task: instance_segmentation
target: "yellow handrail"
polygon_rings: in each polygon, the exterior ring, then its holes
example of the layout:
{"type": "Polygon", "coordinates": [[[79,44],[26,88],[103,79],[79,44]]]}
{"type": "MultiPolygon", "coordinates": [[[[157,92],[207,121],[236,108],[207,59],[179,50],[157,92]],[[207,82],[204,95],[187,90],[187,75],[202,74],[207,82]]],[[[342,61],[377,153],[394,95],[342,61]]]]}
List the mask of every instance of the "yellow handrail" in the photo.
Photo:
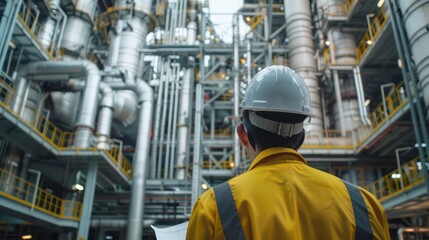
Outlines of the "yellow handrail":
{"type": "Polygon", "coordinates": [[[418,157],[406,163],[401,166],[401,175],[397,169],[390,172],[381,178],[365,187],[365,188],[373,194],[382,202],[399,194],[411,188],[424,182],[424,178],[419,163],[421,164],[419,157],[418,157]],[[402,179],[403,189],[401,186],[401,178],[402,179]]]}
{"type": "MultiPolygon", "coordinates": [[[[64,131],[59,128],[52,122],[47,119],[47,117],[40,113],[31,123],[27,121],[21,117],[11,109],[13,96],[15,95],[14,89],[0,79],[0,105],[4,107],[8,111],[14,115],[39,135],[52,146],[59,151],[68,150],[83,150],[77,148],[73,146],[74,133],[70,132],[64,131]]],[[[119,148],[115,142],[110,139],[109,141],[112,142],[110,150],[101,149],[95,148],[86,148],[86,150],[103,150],[110,158],[113,162],[117,163],[121,170],[126,176],[131,177],[132,175],[132,165],[128,159],[122,154],[118,154],[119,148]]],[[[33,110],[37,112],[34,108],[33,110]]]]}
{"type": "Polygon", "coordinates": [[[369,137],[391,118],[395,114],[409,101],[408,96],[405,95],[404,88],[404,82],[400,82],[399,84],[394,87],[386,97],[386,115],[385,113],[383,104],[381,103],[373,110],[369,116],[371,123],[370,127],[363,126],[355,130],[357,131],[358,137],[357,146],[361,145],[363,141],[364,141],[369,137]],[[387,114],[387,119],[385,118],[387,114]]]}
{"type": "Polygon", "coordinates": [[[389,15],[387,15],[384,9],[385,8],[381,8],[380,12],[376,15],[370,25],[370,29],[365,33],[363,37],[360,41],[356,49],[355,48],[357,60],[360,62],[363,57],[369,48],[377,38],[379,34],[384,27],[387,22],[389,15]]]}
{"type": "Polygon", "coordinates": [[[40,188],[32,183],[18,177],[0,168],[0,195],[48,214],[59,218],[79,221],[82,207],[82,203],[77,201],[62,199],[40,188]]]}

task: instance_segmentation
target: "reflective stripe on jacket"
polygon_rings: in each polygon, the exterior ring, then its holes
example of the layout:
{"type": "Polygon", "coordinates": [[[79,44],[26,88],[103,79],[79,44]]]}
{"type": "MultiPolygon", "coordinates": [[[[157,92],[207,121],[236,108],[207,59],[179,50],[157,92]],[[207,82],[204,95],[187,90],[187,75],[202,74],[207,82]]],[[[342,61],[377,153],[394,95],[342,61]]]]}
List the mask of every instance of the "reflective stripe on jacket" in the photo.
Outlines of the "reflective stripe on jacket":
{"type": "MultiPolygon", "coordinates": [[[[255,159],[246,173],[232,179],[228,182],[236,208],[239,220],[245,239],[292,239],[296,240],[327,239],[355,239],[356,223],[353,206],[348,189],[341,179],[308,166],[302,156],[292,149],[280,148],[270,148],[260,153],[255,159]]],[[[187,239],[225,239],[224,233],[213,189],[210,189],[199,198],[194,207],[188,227],[187,239]]],[[[390,239],[385,212],[375,197],[366,191],[359,188],[362,198],[366,205],[368,213],[368,217],[374,239],[390,239]]]]}

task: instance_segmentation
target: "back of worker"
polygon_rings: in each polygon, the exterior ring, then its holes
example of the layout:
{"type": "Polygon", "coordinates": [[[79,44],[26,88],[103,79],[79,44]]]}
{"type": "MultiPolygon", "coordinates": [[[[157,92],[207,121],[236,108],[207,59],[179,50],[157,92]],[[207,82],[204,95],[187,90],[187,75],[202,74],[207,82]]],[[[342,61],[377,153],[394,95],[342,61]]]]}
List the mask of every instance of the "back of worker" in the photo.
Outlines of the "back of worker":
{"type": "MultiPolygon", "coordinates": [[[[292,239],[296,240],[327,239],[355,239],[355,217],[350,196],[342,180],[330,174],[318,170],[308,166],[302,157],[292,149],[278,148],[272,148],[264,151],[256,157],[248,172],[229,181],[235,203],[245,239],[292,239]]],[[[214,195],[212,188],[198,200],[193,211],[199,215],[193,215],[190,221],[187,239],[213,239],[220,240],[225,238],[214,195]]],[[[377,200],[365,191],[361,191],[368,209],[368,214],[374,239],[390,239],[385,214],[377,200]]]]}
{"type": "Polygon", "coordinates": [[[253,78],[248,87],[241,106],[241,122],[237,127],[237,133],[241,144],[252,162],[247,172],[213,188],[204,193],[197,201],[192,212],[187,233],[187,239],[220,239],[234,240],[255,239],[291,239],[295,240],[332,239],[351,240],[390,239],[385,212],[375,197],[366,191],[334,176],[308,166],[305,160],[297,151],[305,139],[304,120],[312,116],[310,95],[303,80],[292,70],[283,66],[272,66],[264,69],[253,78]]]}

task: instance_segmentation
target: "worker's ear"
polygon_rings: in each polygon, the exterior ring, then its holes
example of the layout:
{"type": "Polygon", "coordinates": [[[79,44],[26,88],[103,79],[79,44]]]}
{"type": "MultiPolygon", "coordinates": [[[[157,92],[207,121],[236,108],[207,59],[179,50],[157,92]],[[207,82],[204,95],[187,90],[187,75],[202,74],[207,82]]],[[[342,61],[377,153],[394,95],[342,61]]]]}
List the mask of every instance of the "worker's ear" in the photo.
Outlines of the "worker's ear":
{"type": "Polygon", "coordinates": [[[243,123],[240,123],[237,128],[237,133],[239,137],[240,143],[245,147],[251,147],[250,140],[249,142],[249,137],[244,127],[243,123]]]}

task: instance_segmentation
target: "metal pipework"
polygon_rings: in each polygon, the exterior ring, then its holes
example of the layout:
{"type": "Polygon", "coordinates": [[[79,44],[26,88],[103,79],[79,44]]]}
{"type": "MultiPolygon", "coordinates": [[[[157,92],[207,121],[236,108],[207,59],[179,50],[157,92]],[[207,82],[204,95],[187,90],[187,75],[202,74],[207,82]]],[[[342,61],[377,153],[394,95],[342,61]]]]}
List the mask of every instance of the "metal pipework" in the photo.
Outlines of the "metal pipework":
{"type": "MultiPolygon", "coordinates": [[[[192,67],[186,69],[182,81],[180,96],[180,102],[177,129],[178,138],[177,145],[177,167],[175,179],[185,179],[186,169],[184,168],[188,155],[189,143],[189,127],[191,107],[190,105],[191,101],[192,94],[191,89],[191,85],[194,81],[194,71],[192,67]]],[[[197,32],[197,24],[195,21],[197,17],[196,6],[197,8],[197,1],[193,0],[190,3],[190,13],[189,17],[190,21],[187,26],[188,29],[187,44],[191,45],[195,45],[196,38],[197,32]]],[[[189,57],[188,61],[191,66],[195,63],[195,57],[189,57]]]]}
{"type": "MultiPolygon", "coordinates": [[[[239,14],[234,15],[233,22],[233,33],[234,55],[234,130],[238,126],[240,117],[239,112],[239,99],[240,95],[239,88],[239,46],[240,41],[239,36],[239,14]]],[[[234,131],[234,163],[237,168],[240,163],[240,144],[238,134],[234,131]]]]}
{"type": "Polygon", "coordinates": [[[100,86],[100,91],[102,95],[99,112],[98,114],[97,131],[96,133],[98,138],[97,148],[108,149],[110,148],[109,141],[112,122],[114,99],[114,95],[113,91],[109,85],[101,81],[100,86]]]}
{"type": "MultiPolygon", "coordinates": [[[[20,89],[21,84],[26,85],[26,78],[39,82],[52,81],[65,81],[74,77],[86,77],[85,83],[85,88],[83,94],[79,116],[75,126],[76,128],[74,142],[75,147],[86,148],[90,146],[90,138],[92,135],[92,130],[94,127],[97,105],[97,95],[100,81],[101,81],[100,73],[98,67],[93,63],[84,59],[83,61],[55,62],[37,62],[26,65],[19,74],[20,83],[18,85],[20,89]],[[54,76],[53,78],[49,78],[49,76],[54,76]]],[[[13,108],[19,111],[21,108],[20,104],[15,104],[13,108]]],[[[21,94],[16,94],[18,99],[21,94]]]]}
{"type": "MultiPolygon", "coordinates": [[[[153,100],[153,89],[145,82],[139,79],[133,89],[138,95],[138,100],[140,107],[138,132],[137,133],[136,151],[133,158],[133,173],[130,204],[129,213],[127,233],[127,240],[140,240],[142,236],[142,230],[144,206],[144,199],[146,184],[146,176],[149,152],[150,134],[152,116],[153,100]]],[[[129,89],[131,87],[122,86],[129,89]]]]}
{"type": "Polygon", "coordinates": [[[290,51],[289,55],[290,57],[290,67],[294,69],[304,80],[310,92],[311,104],[313,112],[318,117],[313,119],[310,123],[305,122],[305,130],[310,131],[314,130],[319,133],[323,130],[319,84],[316,74],[317,69],[316,62],[314,58],[314,48],[310,9],[310,1],[301,1],[285,0],[284,2],[285,14],[287,26],[287,35],[289,40],[288,47],[290,51]]]}

